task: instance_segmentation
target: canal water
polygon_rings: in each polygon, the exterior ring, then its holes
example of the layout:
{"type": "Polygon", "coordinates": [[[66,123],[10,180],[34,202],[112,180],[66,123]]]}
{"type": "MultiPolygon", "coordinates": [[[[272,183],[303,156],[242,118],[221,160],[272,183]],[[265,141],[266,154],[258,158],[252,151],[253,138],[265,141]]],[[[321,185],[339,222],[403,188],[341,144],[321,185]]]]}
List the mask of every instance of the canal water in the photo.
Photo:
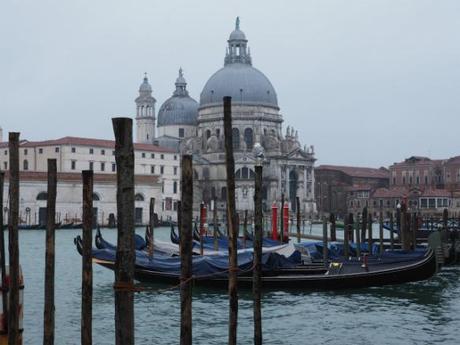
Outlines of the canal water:
{"type": "MultiPolygon", "coordinates": [[[[458,344],[460,328],[460,267],[450,267],[428,281],[394,286],[337,292],[267,291],[263,297],[263,320],[264,344],[458,344]]],[[[72,241],[80,230],[59,230],[56,234],[56,344],[80,344],[81,259],[72,241]]],[[[45,232],[38,230],[20,230],[20,256],[25,282],[24,319],[24,344],[42,344],[44,280],[45,232]]],[[[152,291],[135,294],[136,344],[179,344],[179,291],[173,290],[159,293],[152,291]]],[[[225,291],[195,288],[193,299],[193,344],[225,344],[227,339],[228,300],[225,291]]],[[[114,298],[112,286],[114,278],[113,272],[95,264],[94,268],[93,343],[99,345],[114,344],[114,298]]],[[[238,339],[238,344],[252,344],[252,303],[250,291],[240,291],[238,339]]],[[[169,228],[156,229],[156,238],[164,240],[169,239],[169,228]]],[[[106,239],[115,243],[116,231],[107,229],[102,232],[106,239]]],[[[320,233],[320,225],[313,231],[320,233]]],[[[143,234],[143,229],[138,229],[138,234],[143,234]]]]}

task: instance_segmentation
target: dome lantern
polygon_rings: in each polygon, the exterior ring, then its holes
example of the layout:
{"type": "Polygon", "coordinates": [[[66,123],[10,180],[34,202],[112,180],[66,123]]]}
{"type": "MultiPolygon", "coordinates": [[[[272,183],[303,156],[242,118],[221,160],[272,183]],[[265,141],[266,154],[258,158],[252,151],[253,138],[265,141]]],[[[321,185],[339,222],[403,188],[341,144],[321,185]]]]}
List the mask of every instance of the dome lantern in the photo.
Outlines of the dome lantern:
{"type": "Polygon", "coordinates": [[[251,57],[247,45],[248,41],[243,31],[240,30],[240,21],[238,16],[235,23],[235,29],[230,35],[228,42],[228,46],[224,62],[224,65],[235,63],[242,63],[246,64],[251,65],[252,63],[251,57]]]}

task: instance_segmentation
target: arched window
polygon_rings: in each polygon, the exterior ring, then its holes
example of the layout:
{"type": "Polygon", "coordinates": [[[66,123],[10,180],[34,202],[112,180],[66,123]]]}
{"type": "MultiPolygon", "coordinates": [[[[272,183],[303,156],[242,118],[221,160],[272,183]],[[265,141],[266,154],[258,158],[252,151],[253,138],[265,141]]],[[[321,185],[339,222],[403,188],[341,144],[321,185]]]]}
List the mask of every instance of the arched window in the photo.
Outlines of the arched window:
{"type": "Polygon", "coordinates": [[[237,150],[240,148],[240,136],[239,129],[237,128],[233,128],[232,131],[232,137],[233,147],[236,151],[237,150]]]}
{"type": "Polygon", "coordinates": [[[37,195],[36,200],[47,200],[47,192],[41,192],[37,195]]]}
{"type": "Polygon", "coordinates": [[[28,170],[28,160],[24,160],[23,163],[23,170],[28,170]]]}
{"type": "Polygon", "coordinates": [[[100,197],[97,193],[93,193],[92,195],[93,201],[100,201],[100,197]]]}
{"type": "Polygon", "coordinates": [[[173,193],[176,194],[177,194],[177,183],[175,180],[173,183],[173,193]]]}
{"type": "Polygon", "coordinates": [[[227,189],[226,187],[222,187],[221,190],[221,198],[222,200],[226,200],[227,198],[227,189]]]}
{"type": "Polygon", "coordinates": [[[246,128],[244,132],[244,140],[246,144],[246,148],[249,150],[252,150],[253,146],[253,130],[250,128],[246,128]]]}
{"type": "Polygon", "coordinates": [[[207,129],[209,130],[206,130],[205,134],[206,136],[206,140],[208,140],[211,136],[211,130],[207,129]]]}
{"type": "Polygon", "coordinates": [[[137,193],[135,196],[135,201],[144,201],[144,197],[141,193],[137,193]]]}
{"type": "Polygon", "coordinates": [[[203,179],[209,179],[210,175],[209,169],[208,167],[204,167],[203,170],[203,179]]]}
{"type": "Polygon", "coordinates": [[[238,179],[253,179],[255,176],[255,174],[253,170],[249,168],[245,167],[244,167],[240,169],[238,169],[235,173],[235,178],[238,179]]]}

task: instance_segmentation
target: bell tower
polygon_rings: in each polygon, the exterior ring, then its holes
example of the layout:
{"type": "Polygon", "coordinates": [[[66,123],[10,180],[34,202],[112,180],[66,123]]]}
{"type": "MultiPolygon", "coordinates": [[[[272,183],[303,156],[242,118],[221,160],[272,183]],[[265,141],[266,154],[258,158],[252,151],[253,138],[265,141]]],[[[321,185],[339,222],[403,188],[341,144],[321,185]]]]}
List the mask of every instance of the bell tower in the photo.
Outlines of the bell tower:
{"type": "Polygon", "coordinates": [[[148,80],[146,72],[143,81],[139,88],[139,96],[135,99],[136,107],[136,125],[137,129],[136,134],[136,143],[153,144],[155,137],[155,105],[156,101],[152,94],[152,88],[148,80]]]}

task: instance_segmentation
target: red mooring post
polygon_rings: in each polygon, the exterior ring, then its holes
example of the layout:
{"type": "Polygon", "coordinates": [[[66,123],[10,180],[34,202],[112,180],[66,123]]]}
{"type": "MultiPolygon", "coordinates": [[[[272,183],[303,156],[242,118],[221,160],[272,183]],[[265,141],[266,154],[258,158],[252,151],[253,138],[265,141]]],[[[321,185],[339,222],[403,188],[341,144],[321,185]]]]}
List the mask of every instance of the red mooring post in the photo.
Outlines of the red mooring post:
{"type": "Polygon", "coordinates": [[[278,234],[277,227],[278,221],[277,217],[278,213],[278,208],[276,202],[274,202],[272,206],[272,223],[271,221],[272,227],[272,239],[276,241],[278,240],[278,234]]]}
{"type": "Polygon", "coordinates": [[[283,223],[284,221],[283,228],[284,232],[283,237],[283,242],[286,242],[286,244],[289,240],[289,202],[286,202],[283,207],[283,223]]]}

